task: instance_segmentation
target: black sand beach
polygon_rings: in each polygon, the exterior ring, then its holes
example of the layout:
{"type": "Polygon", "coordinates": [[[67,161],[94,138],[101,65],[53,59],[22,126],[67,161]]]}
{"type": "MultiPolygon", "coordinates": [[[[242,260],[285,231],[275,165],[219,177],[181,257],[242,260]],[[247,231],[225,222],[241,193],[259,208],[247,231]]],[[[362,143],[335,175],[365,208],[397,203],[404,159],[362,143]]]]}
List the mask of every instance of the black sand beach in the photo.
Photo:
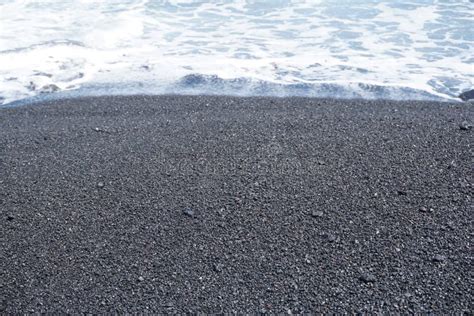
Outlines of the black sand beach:
{"type": "Polygon", "coordinates": [[[472,226],[473,132],[467,125],[474,119],[474,105],[465,103],[453,104],[426,102],[346,101],[289,98],[283,99],[188,96],[133,96],[76,99],[0,110],[0,211],[1,217],[0,312],[10,314],[37,312],[86,313],[117,312],[273,312],[434,312],[438,314],[473,312],[472,226]]]}

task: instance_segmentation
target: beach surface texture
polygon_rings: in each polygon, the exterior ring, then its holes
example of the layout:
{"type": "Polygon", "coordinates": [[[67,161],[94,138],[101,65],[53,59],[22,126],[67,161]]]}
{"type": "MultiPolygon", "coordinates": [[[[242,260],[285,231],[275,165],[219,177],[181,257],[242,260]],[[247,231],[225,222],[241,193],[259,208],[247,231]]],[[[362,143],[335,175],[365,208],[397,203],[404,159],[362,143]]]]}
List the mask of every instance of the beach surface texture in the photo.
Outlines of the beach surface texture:
{"type": "Polygon", "coordinates": [[[472,228],[473,224],[473,108],[472,103],[401,102],[286,98],[253,98],[190,96],[131,96],[69,99],[0,110],[0,312],[10,314],[34,312],[89,313],[114,312],[244,312],[421,312],[448,313],[473,312],[472,228]]]}

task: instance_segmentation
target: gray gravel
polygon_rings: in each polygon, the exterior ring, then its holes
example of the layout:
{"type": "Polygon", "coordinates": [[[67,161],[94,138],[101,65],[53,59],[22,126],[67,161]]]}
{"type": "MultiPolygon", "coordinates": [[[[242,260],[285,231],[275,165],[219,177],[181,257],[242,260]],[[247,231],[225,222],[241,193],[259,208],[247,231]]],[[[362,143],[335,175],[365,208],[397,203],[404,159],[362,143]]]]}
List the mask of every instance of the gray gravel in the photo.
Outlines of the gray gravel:
{"type": "Polygon", "coordinates": [[[423,312],[448,313],[473,312],[473,279],[471,238],[473,223],[473,129],[459,127],[473,125],[474,105],[425,102],[346,101],[293,98],[244,98],[189,96],[134,96],[75,99],[0,110],[0,312],[11,314],[35,312],[70,313],[133,312],[271,312],[423,312]]]}

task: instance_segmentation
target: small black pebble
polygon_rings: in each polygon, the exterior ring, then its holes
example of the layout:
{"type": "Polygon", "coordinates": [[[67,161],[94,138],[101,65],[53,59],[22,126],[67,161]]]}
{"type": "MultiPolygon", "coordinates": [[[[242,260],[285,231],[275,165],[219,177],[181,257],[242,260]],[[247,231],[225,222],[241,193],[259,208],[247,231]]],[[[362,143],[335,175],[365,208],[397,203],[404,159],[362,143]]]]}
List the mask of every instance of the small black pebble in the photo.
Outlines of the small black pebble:
{"type": "Polygon", "coordinates": [[[213,267],[214,271],[217,272],[222,272],[223,268],[223,265],[219,263],[220,264],[215,264],[213,267]]]}
{"type": "Polygon", "coordinates": [[[471,126],[467,121],[465,121],[460,124],[459,125],[460,130],[470,130],[472,128],[472,124],[471,126]]]}
{"type": "Polygon", "coordinates": [[[419,211],[424,213],[428,212],[428,209],[425,207],[421,207],[420,206],[419,211]]]}
{"type": "Polygon", "coordinates": [[[407,192],[405,191],[399,190],[397,191],[398,195],[403,195],[403,196],[407,195],[407,192]]]}
{"type": "Polygon", "coordinates": [[[361,275],[359,279],[364,282],[367,283],[372,283],[376,282],[376,278],[373,274],[367,273],[365,273],[361,275]]]}
{"type": "Polygon", "coordinates": [[[195,214],[193,210],[190,208],[186,208],[183,210],[183,214],[190,217],[194,217],[194,213],[195,214]]]}
{"type": "Polygon", "coordinates": [[[7,218],[8,221],[11,221],[15,218],[11,215],[8,215],[7,218]]]}
{"type": "Polygon", "coordinates": [[[432,259],[433,262],[444,262],[446,261],[446,257],[442,255],[438,254],[436,254],[432,259]]]}

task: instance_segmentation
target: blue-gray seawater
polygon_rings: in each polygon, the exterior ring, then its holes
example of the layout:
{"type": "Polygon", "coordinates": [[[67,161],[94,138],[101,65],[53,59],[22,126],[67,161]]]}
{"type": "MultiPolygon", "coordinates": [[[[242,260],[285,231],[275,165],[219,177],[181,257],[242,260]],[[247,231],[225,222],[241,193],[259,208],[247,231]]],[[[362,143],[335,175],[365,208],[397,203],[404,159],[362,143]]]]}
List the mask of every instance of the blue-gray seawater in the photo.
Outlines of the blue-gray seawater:
{"type": "Polygon", "coordinates": [[[332,97],[338,98],[456,100],[459,93],[474,88],[474,0],[248,0],[244,1],[138,0],[105,1],[85,0],[0,0],[0,105],[35,98],[114,94],[207,94],[332,97]]]}

